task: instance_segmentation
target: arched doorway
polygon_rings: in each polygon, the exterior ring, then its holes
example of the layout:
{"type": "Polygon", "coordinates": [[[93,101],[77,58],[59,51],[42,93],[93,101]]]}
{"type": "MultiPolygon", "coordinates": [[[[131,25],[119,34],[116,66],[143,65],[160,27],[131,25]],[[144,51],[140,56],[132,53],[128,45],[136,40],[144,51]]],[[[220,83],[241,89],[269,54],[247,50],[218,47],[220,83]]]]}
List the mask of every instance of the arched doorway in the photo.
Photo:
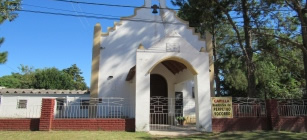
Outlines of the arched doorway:
{"type": "Polygon", "coordinates": [[[189,118],[195,119],[195,100],[187,96],[193,93],[190,90],[190,89],[185,82],[190,80],[194,78],[193,72],[189,71],[188,67],[184,64],[175,60],[165,60],[156,65],[152,70],[150,76],[150,130],[159,130],[157,131],[166,130],[195,130],[195,121],[193,122],[189,121],[189,125],[185,123],[185,119],[192,120],[189,118]],[[183,101],[183,94],[187,95],[183,101]],[[178,84],[182,82],[184,84],[178,84]]]}
{"type": "Polygon", "coordinates": [[[150,124],[167,124],[168,120],[168,93],[167,82],[163,76],[156,74],[151,74],[150,77],[150,124]]]}
{"type": "Polygon", "coordinates": [[[157,96],[165,97],[167,98],[168,96],[167,89],[168,91],[167,86],[167,82],[164,77],[158,74],[151,74],[150,77],[150,96],[151,98],[157,96]]]}
{"type": "MultiPolygon", "coordinates": [[[[183,51],[187,51],[191,48],[184,48],[186,49],[179,53],[157,53],[155,49],[139,50],[137,51],[137,55],[135,73],[136,90],[135,95],[135,122],[137,131],[166,130],[185,130],[187,127],[195,130],[212,132],[212,129],[210,91],[210,79],[208,54],[201,52],[190,52],[186,53],[183,51]],[[164,108],[159,108],[155,109],[151,107],[151,100],[153,95],[149,92],[154,92],[150,86],[152,74],[158,74],[164,77],[167,82],[167,91],[168,95],[166,100],[168,100],[167,117],[161,120],[167,120],[167,124],[152,124],[151,115],[151,111],[162,111],[164,108]],[[157,129],[152,129],[154,126],[164,126],[157,129]],[[194,92],[195,96],[192,96],[194,92]]],[[[159,44],[153,47],[154,48],[164,46],[159,44]]]]}

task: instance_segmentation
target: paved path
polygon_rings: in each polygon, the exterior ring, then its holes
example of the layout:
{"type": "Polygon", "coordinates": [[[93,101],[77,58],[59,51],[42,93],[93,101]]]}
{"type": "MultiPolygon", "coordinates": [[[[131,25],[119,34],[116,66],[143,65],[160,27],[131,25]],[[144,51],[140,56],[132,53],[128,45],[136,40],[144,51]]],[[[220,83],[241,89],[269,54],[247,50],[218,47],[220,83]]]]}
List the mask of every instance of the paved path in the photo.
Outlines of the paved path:
{"type": "Polygon", "coordinates": [[[202,132],[194,131],[150,131],[148,132],[152,135],[161,136],[185,136],[198,134],[202,134],[202,132]]]}

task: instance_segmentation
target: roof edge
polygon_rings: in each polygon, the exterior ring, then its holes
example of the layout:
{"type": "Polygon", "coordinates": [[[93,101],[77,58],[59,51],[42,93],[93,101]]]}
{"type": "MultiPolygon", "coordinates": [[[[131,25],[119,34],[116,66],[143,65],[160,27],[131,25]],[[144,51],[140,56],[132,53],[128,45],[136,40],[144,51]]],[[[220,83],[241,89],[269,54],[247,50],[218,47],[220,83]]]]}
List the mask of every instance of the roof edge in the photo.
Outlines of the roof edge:
{"type": "Polygon", "coordinates": [[[90,91],[88,90],[60,90],[44,89],[19,89],[3,88],[5,89],[0,89],[0,94],[4,95],[5,93],[5,95],[12,94],[42,94],[49,95],[54,94],[52,95],[67,94],[90,94],[90,91]]]}
{"type": "MultiPolygon", "coordinates": [[[[134,9],[134,14],[130,16],[120,17],[120,21],[118,22],[114,22],[114,23],[113,27],[108,27],[107,32],[102,32],[102,37],[104,37],[109,36],[110,32],[112,32],[116,30],[116,27],[122,25],[122,21],[124,20],[128,20],[131,19],[136,16],[138,10],[143,9],[141,8],[145,8],[145,2],[144,5],[140,7],[134,9]]],[[[167,10],[168,10],[174,14],[175,18],[181,22],[186,25],[189,30],[192,30],[192,34],[198,36],[198,40],[202,41],[206,41],[205,39],[201,37],[201,34],[196,32],[194,27],[190,27],[189,24],[189,22],[182,19],[177,16],[177,12],[174,10],[173,10],[166,6],[167,10]]]]}

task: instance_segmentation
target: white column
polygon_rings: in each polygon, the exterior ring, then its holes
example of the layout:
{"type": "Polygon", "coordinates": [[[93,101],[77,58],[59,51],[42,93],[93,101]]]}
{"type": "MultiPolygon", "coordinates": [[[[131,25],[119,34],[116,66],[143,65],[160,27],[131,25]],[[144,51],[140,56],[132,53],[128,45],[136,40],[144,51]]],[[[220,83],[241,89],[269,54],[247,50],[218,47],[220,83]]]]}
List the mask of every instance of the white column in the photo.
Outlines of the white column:
{"type": "Polygon", "coordinates": [[[147,74],[148,67],[147,69],[146,66],[146,60],[138,57],[139,54],[137,54],[136,73],[136,92],[135,117],[135,126],[136,131],[149,131],[150,115],[150,74],[147,74]]]}
{"type": "MultiPolygon", "coordinates": [[[[194,76],[195,99],[196,113],[196,126],[198,131],[212,132],[212,123],[211,110],[210,91],[210,86],[209,71],[208,66],[205,66],[203,69],[202,67],[198,74],[194,76]]],[[[207,64],[209,63],[204,63],[207,64]]]]}
{"type": "Polygon", "coordinates": [[[207,31],[205,35],[206,39],[206,46],[207,52],[209,55],[209,61],[210,77],[210,83],[211,97],[215,97],[214,79],[214,67],[213,52],[212,37],[212,35],[208,32],[207,31]]]}
{"type": "Polygon", "coordinates": [[[166,1],[164,0],[159,0],[160,4],[160,8],[166,8],[166,1]]]}
{"type": "Polygon", "coordinates": [[[145,3],[145,7],[151,7],[151,1],[153,0],[145,0],[144,3],[145,3]]]}

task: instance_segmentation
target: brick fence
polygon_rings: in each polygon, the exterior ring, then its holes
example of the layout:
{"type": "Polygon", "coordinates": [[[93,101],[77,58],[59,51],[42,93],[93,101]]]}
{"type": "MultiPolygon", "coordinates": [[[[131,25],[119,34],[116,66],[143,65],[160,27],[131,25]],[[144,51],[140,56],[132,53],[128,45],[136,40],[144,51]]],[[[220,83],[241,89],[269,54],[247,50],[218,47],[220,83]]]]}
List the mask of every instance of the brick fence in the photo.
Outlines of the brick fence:
{"type": "Polygon", "coordinates": [[[279,122],[275,125],[274,130],[279,131],[288,131],[303,132],[307,132],[306,129],[307,131],[307,117],[280,117],[277,122],[279,122]]]}
{"type": "Polygon", "coordinates": [[[212,128],[214,132],[234,131],[245,131],[262,130],[268,130],[268,123],[267,118],[263,117],[259,118],[253,117],[248,117],[244,118],[232,118],[212,119],[212,128]]]}
{"type": "Polygon", "coordinates": [[[54,99],[43,99],[42,101],[42,105],[40,121],[39,130],[42,131],[47,131],[51,130],[51,128],[54,118],[54,114],[53,116],[55,101],[54,99]]]}
{"type": "Polygon", "coordinates": [[[27,131],[31,130],[32,131],[39,130],[39,124],[40,120],[38,119],[0,119],[0,130],[10,130],[8,131],[12,130],[17,131],[15,130],[20,131],[27,131]]]}
{"type": "MultiPolygon", "coordinates": [[[[54,115],[55,99],[43,99],[42,104],[41,114],[41,118],[35,119],[0,119],[0,130],[16,130],[21,131],[38,130],[42,131],[57,130],[95,130],[118,131],[135,131],[135,119],[103,119],[105,118],[97,119],[54,119],[54,115]]],[[[214,132],[231,131],[241,131],[264,130],[274,130],[278,131],[280,130],[287,131],[306,132],[307,128],[307,116],[289,117],[278,116],[278,104],[276,100],[267,100],[266,103],[267,117],[254,117],[234,118],[212,119],[212,128],[214,132]]]]}
{"type": "Polygon", "coordinates": [[[134,119],[55,119],[57,120],[53,120],[52,127],[51,129],[54,130],[98,130],[117,131],[134,131],[135,128],[133,127],[135,123],[134,124],[134,119]]]}
{"type": "Polygon", "coordinates": [[[29,131],[39,130],[39,131],[62,130],[94,130],[99,131],[97,130],[116,131],[135,131],[135,119],[114,119],[110,118],[106,119],[105,118],[97,119],[86,119],[88,118],[82,119],[54,119],[54,114],[55,100],[53,99],[43,99],[42,102],[41,117],[37,119],[0,119],[0,130],[29,131]]]}
{"type": "Polygon", "coordinates": [[[278,105],[277,100],[271,99],[273,100],[266,100],[266,103],[267,117],[255,117],[225,118],[221,119],[213,118],[212,121],[212,128],[214,132],[233,131],[243,131],[262,130],[274,130],[278,131],[280,130],[287,131],[306,132],[307,126],[307,116],[299,116],[287,117],[279,116],[278,111],[278,105]]]}

